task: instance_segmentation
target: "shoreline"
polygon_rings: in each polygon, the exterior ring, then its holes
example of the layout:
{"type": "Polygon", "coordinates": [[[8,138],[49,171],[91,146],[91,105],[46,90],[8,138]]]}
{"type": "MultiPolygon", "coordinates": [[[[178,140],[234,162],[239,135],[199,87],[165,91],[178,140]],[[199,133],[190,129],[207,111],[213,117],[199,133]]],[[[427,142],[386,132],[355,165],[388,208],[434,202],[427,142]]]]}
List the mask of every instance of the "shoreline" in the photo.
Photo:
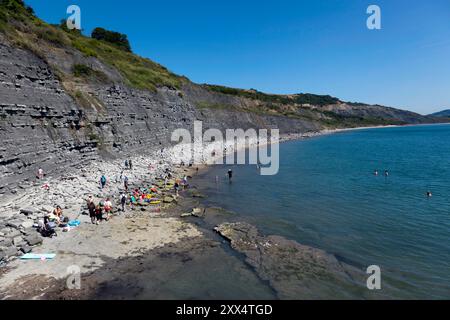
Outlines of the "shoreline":
{"type": "MultiPolygon", "coordinates": [[[[52,298],[54,293],[32,296],[33,289],[28,294],[17,292],[7,293],[27,278],[27,286],[40,286],[43,279],[58,284],[59,291],[66,292],[61,282],[67,276],[66,269],[73,264],[81,263],[82,275],[95,274],[107,261],[138,257],[146,252],[171,250],[178,245],[180,252],[196,251],[188,243],[206,243],[213,248],[218,245],[211,237],[205,234],[212,231],[203,229],[196,223],[185,219],[196,215],[183,213],[183,210],[190,210],[196,207],[204,207],[201,200],[201,195],[194,196],[190,191],[179,199],[174,198],[175,208],[169,203],[160,214],[155,214],[142,207],[130,217],[118,215],[98,228],[89,224],[89,220],[76,207],[83,207],[88,194],[94,194],[97,200],[110,195],[98,191],[98,180],[100,172],[120,170],[122,160],[100,161],[80,170],[78,176],[74,173],[68,173],[59,178],[50,178],[51,197],[36,185],[34,194],[30,196],[24,192],[8,203],[0,204],[0,208],[7,213],[2,215],[1,219],[11,219],[24,207],[23,203],[30,202],[42,212],[49,209],[49,205],[42,205],[43,202],[70,203],[63,208],[74,219],[80,219],[82,223],[80,227],[53,239],[45,239],[42,245],[36,248],[36,252],[42,253],[52,251],[61,252],[54,261],[44,263],[24,262],[16,258],[0,268],[0,298],[52,298]],[[101,250],[93,250],[96,246],[93,242],[92,237],[100,244],[101,250]],[[63,185],[54,191],[52,186],[59,181],[63,185]],[[129,227],[134,228],[133,238],[127,235],[129,227]],[[104,237],[114,241],[115,246],[111,246],[109,242],[100,239],[104,237]],[[67,189],[70,184],[77,195],[71,194],[67,189]],[[80,188],[72,187],[76,182],[80,188]],[[86,254],[92,256],[86,258],[86,254]]],[[[175,165],[177,157],[168,150],[162,152],[154,152],[147,156],[133,157],[134,169],[131,173],[133,186],[147,184],[162,176],[163,172],[166,168],[175,169],[176,174],[192,176],[201,171],[208,170],[209,165],[182,167],[175,165]],[[147,172],[150,164],[155,165],[152,173],[147,172]]],[[[310,133],[282,135],[280,142],[298,140],[347,131],[366,129],[391,127],[393,126],[378,126],[329,130],[310,133]]],[[[111,178],[110,192],[116,187],[111,178]]],[[[82,294],[76,294],[72,298],[83,299],[82,294]]],[[[320,251],[317,253],[321,256],[327,254],[320,251]]],[[[310,250],[318,250],[310,247],[304,247],[310,250]]],[[[221,223],[228,223],[225,218],[221,223]]],[[[25,221],[32,220],[28,216],[25,221]]],[[[215,249],[211,250],[220,255],[215,249]]],[[[287,245],[283,239],[281,243],[287,245]]],[[[229,150],[230,153],[238,150],[229,150]]]]}

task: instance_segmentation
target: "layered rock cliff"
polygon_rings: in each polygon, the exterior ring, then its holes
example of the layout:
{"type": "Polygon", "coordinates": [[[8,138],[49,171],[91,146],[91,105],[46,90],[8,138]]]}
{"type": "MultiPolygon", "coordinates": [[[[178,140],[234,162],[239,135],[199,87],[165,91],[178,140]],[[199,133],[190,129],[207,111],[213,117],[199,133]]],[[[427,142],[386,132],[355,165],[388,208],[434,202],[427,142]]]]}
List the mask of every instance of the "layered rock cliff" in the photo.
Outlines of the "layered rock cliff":
{"type": "Polygon", "coordinates": [[[133,77],[111,59],[107,61],[104,54],[95,54],[96,43],[103,49],[115,51],[106,44],[78,35],[68,34],[57,27],[48,25],[35,18],[29,20],[26,13],[19,19],[11,13],[6,20],[8,25],[0,30],[0,166],[0,194],[14,193],[19,185],[24,188],[33,182],[37,169],[41,166],[47,174],[57,174],[73,167],[78,167],[100,157],[119,157],[169,146],[171,133],[178,128],[191,128],[195,120],[203,121],[204,128],[217,128],[223,130],[229,128],[278,128],[282,134],[317,131],[326,128],[383,124],[429,123],[430,119],[413,113],[385,107],[345,103],[336,99],[330,104],[304,104],[298,97],[242,94],[216,91],[207,86],[195,84],[184,78],[174,76],[161,66],[127,53],[129,64],[140,62],[139,68],[154,68],[168,77],[175,77],[176,86],[169,81],[156,76],[149,90],[134,84],[133,77]],[[87,52],[80,43],[93,43],[94,53],[87,52]],[[85,74],[76,73],[76,67],[83,69],[85,74]]]}

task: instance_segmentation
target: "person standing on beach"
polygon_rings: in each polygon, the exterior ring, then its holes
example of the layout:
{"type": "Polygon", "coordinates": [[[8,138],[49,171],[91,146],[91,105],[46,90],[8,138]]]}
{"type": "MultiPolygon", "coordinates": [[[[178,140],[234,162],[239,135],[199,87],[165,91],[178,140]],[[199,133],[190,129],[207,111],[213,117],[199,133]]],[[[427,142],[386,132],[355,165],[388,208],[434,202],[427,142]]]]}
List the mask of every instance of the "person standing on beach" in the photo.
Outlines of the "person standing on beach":
{"type": "Polygon", "coordinates": [[[132,169],[132,161],[130,158],[129,163],[129,167],[131,171],[132,169]]]}
{"type": "Polygon", "coordinates": [[[40,168],[38,169],[38,173],[37,175],[38,179],[42,180],[44,177],[44,172],[42,168],[40,168]]]}
{"type": "Polygon", "coordinates": [[[125,160],[125,169],[128,169],[129,165],[128,160],[125,160]]]}
{"type": "Polygon", "coordinates": [[[106,216],[106,220],[108,221],[110,217],[110,214],[112,210],[112,201],[111,203],[110,198],[107,198],[104,204],[104,207],[106,216]]]}
{"type": "Polygon", "coordinates": [[[122,212],[125,212],[125,206],[127,197],[125,193],[122,193],[120,197],[120,201],[122,210],[122,212]]]}
{"type": "Polygon", "coordinates": [[[92,198],[90,197],[88,201],[88,207],[89,215],[91,219],[92,224],[95,224],[96,222],[96,207],[94,203],[92,198]]]}
{"type": "Polygon", "coordinates": [[[124,178],[124,185],[125,191],[128,191],[128,178],[126,175],[124,178]]]}
{"type": "Polygon", "coordinates": [[[135,194],[131,195],[130,200],[130,206],[131,210],[134,210],[134,205],[137,204],[137,200],[135,195],[133,195],[135,194]]]}
{"type": "Polygon", "coordinates": [[[99,222],[103,219],[103,208],[98,204],[95,208],[95,213],[96,223],[98,226],[99,222]]]}
{"type": "Polygon", "coordinates": [[[100,179],[101,190],[102,188],[103,190],[106,185],[107,180],[105,176],[106,175],[102,175],[100,179]]]}
{"type": "Polygon", "coordinates": [[[179,185],[178,181],[175,181],[174,187],[175,193],[176,191],[176,196],[179,196],[179,185]]]}

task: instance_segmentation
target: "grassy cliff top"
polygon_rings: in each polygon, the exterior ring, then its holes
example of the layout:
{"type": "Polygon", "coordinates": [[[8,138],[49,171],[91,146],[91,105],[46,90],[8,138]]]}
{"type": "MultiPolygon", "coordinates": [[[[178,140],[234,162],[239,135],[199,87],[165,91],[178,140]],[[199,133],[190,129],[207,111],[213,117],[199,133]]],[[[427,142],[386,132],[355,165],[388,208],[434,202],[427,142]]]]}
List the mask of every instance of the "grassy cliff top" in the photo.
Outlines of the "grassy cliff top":
{"type": "Polygon", "coordinates": [[[202,86],[208,89],[208,90],[225,94],[233,95],[252,99],[262,101],[268,103],[291,104],[306,104],[319,106],[337,104],[341,102],[339,99],[328,95],[318,95],[305,93],[305,94],[282,95],[268,94],[258,91],[254,89],[247,90],[227,87],[218,85],[213,85],[205,84],[202,86]]]}
{"type": "Polygon", "coordinates": [[[74,76],[76,81],[112,83],[111,74],[107,75],[99,65],[91,62],[97,62],[118,71],[122,77],[116,81],[122,81],[130,87],[153,91],[160,87],[167,87],[189,92],[189,86],[200,90],[189,97],[200,109],[227,109],[269,115],[283,116],[321,123],[329,127],[386,124],[400,124],[429,120],[413,113],[380,106],[370,106],[366,104],[345,102],[329,95],[318,95],[305,93],[286,95],[267,94],[253,89],[247,90],[207,84],[199,85],[194,84],[188,79],[173,73],[163,66],[149,59],[137,55],[132,52],[126,35],[100,28],[95,29],[92,37],[85,36],[79,30],[68,30],[65,24],[51,25],[36,17],[32,8],[26,6],[23,0],[0,0],[0,32],[14,45],[31,51],[49,64],[60,78],[65,88],[76,100],[83,96],[88,97],[86,93],[79,91],[73,80],[74,76]],[[70,70],[62,63],[68,55],[76,56],[70,70]],[[235,97],[240,99],[227,99],[223,95],[235,97]],[[205,96],[205,92],[214,93],[205,96]],[[79,61],[84,56],[83,61],[79,61]]]}
{"type": "MultiPolygon", "coordinates": [[[[173,88],[181,88],[183,82],[189,82],[187,78],[176,75],[163,66],[149,59],[141,57],[131,52],[130,48],[126,50],[121,46],[105,41],[85,36],[76,30],[70,31],[63,25],[50,25],[35,16],[32,8],[26,6],[22,0],[0,0],[0,31],[6,34],[15,44],[30,50],[44,58],[44,51],[46,46],[76,49],[88,57],[95,57],[102,62],[115,68],[120,72],[128,85],[140,89],[147,89],[153,91],[158,87],[166,86],[173,88]]],[[[203,88],[213,92],[237,96],[274,104],[307,104],[320,106],[340,103],[339,99],[326,95],[303,94],[287,95],[276,95],[263,93],[256,90],[247,90],[232,88],[216,85],[203,85],[203,88]]],[[[120,33],[109,32],[118,35],[120,33]]]]}
{"type": "Polygon", "coordinates": [[[75,49],[79,51],[88,57],[95,57],[102,62],[115,68],[121,73],[127,84],[133,87],[141,89],[147,89],[153,91],[158,87],[165,86],[175,88],[180,88],[183,81],[188,81],[186,78],[176,75],[163,66],[149,59],[141,57],[110,42],[95,39],[82,35],[79,31],[75,30],[71,31],[66,29],[63,24],[60,26],[48,24],[36,17],[32,9],[24,4],[22,0],[0,0],[0,32],[2,32],[15,44],[30,50],[42,57],[45,56],[45,52],[41,52],[48,47],[55,47],[75,49]]]}

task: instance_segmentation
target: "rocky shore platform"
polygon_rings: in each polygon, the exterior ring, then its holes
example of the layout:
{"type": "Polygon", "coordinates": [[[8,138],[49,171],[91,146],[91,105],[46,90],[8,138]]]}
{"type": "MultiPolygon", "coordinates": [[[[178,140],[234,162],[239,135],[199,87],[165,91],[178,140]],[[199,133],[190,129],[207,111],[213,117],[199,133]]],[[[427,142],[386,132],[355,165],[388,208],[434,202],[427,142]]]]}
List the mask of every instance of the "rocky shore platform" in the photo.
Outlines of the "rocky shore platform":
{"type": "MultiPolygon", "coordinates": [[[[239,220],[239,216],[219,208],[205,207],[202,202],[203,195],[192,185],[177,196],[173,190],[163,189],[159,197],[163,200],[158,208],[143,203],[132,210],[128,205],[124,213],[119,210],[119,194],[124,190],[120,174],[129,177],[130,189],[161,183],[165,170],[170,169],[175,177],[192,176],[198,171],[198,167],[173,166],[178,161],[165,151],[132,158],[133,170],[124,170],[124,160],[97,161],[58,177],[49,177],[34,182],[33,186],[22,189],[8,198],[4,197],[0,205],[0,299],[310,299],[333,298],[339,299],[370,298],[365,283],[365,275],[362,271],[339,261],[336,257],[321,250],[306,246],[279,236],[266,236],[261,234],[256,227],[239,220]],[[35,222],[53,210],[55,205],[61,205],[65,215],[71,220],[78,220],[82,223],[68,232],[59,232],[57,237],[43,239],[35,229],[35,222]],[[86,210],[86,199],[93,194],[96,203],[110,196],[113,202],[112,219],[99,225],[92,224],[86,210]],[[27,252],[57,255],[53,259],[23,261],[19,257],[27,252]],[[104,174],[109,179],[103,191],[99,185],[99,177],[104,174]],[[79,274],[81,285],[75,289],[69,284],[79,274]],[[336,283],[351,290],[336,290],[336,283]],[[343,296],[343,291],[356,293],[343,296]]],[[[283,140],[299,139],[299,136],[291,136],[283,140]]]]}

